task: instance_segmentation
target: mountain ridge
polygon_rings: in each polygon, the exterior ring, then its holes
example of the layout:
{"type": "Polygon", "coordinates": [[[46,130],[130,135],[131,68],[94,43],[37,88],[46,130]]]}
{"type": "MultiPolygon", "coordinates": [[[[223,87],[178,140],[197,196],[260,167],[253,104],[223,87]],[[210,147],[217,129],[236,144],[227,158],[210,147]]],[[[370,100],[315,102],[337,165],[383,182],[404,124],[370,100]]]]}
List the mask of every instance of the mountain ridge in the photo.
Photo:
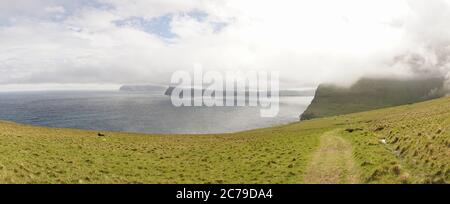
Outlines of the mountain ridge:
{"type": "Polygon", "coordinates": [[[376,109],[396,106],[413,103],[420,102],[445,96],[446,94],[444,89],[445,79],[441,77],[433,77],[431,78],[400,79],[366,78],[362,78],[349,87],[344,87],[333,84],[323,84],[319,85],[313,100],[305,112],[301,116],[301,120],[306,120],[352,113],[372,110],[376,109]]]}

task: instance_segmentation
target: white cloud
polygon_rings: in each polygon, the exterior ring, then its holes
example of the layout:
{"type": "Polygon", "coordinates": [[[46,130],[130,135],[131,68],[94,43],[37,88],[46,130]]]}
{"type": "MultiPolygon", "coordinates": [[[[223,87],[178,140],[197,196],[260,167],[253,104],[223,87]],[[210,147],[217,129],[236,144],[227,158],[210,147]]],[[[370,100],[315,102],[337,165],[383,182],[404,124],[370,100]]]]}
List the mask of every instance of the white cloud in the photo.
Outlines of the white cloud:
{"type": "Polygon", "coordinates": [[[65,9],[61,6],[49,6],[45,8],[45,11],[49,13],[65,13],[65,9]]]}
{"type": "Polygon", "coordinates": [[[198,0],[177,1],[173,0],[135,0],[131,1],[105,0],[83,6],[72,1],[65,1],[59,6],[58,1],[41,0],[21,2],[28,6],[19,7],[16,3],[0,1],[0,84],[17,84],[62,83],[83,84],[104,83],[108,84],[135,83],[167,83],[173,71],[192,68],[193,64],[200,63],[207,69],[222,70],[236,69],[271,70],[279,71],[284,82],[290,86],[312,85],[325,81],[350,81],[366,74],[406,74],[409,64],[401,60],[393,65],[394,58],[412,53],[427,55],[427,59],[438,59],[427,68],[448,71],[446,59],[435,57],[444,52],[435,50],[448,50],[450,45],[449,0],[428,1],[424,0],[375,1],[351,0],[313,0],[282,0],[278,1],[260,0],[218,0],[214,1],[198,0]],[[174,15],[168,28],[179,37],[167,40],[140,27],[119,26],[114,22],[132,17],[138,17],[147,20],[168,14],[174,15]],[[204,22],[185,14],[194,10],[199,10],[208,14],[204,22]],[[214,28],[214,23],[222,23],[227,25],[218,32],[214,28]],[[64,18],[51,18],[62,13],[66,14],[64,18]]]}

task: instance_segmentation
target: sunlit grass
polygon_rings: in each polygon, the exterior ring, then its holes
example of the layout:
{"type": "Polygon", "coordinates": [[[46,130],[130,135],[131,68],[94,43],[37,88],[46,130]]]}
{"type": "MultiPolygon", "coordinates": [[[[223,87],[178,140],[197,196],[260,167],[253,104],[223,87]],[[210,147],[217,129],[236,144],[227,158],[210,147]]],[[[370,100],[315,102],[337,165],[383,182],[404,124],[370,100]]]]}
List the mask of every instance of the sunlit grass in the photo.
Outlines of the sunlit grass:
{"type": "Polygon", "coordinates": [[[353,147],[353,154],[361,175],[360,181],[366,183],[448,183],[450,175],[449,165],[450,161],[450,97],[417,104],[348,115],[300,122],[283,126],[229,134],[203,135],[151,135],[109,132],[102,132],[106,137],[99,137],[97,131],[91,131],[37,127],[6,122],[0,122],[0,183],[302,183],[306,169],[323,133],[336,130],[337,134],[351,143],[353,147]],[[344,130],[352,127],[358,130],[350,132],[344,130]],[[387,144],[380,143],[380,139],[385,139],[387,144]]]}

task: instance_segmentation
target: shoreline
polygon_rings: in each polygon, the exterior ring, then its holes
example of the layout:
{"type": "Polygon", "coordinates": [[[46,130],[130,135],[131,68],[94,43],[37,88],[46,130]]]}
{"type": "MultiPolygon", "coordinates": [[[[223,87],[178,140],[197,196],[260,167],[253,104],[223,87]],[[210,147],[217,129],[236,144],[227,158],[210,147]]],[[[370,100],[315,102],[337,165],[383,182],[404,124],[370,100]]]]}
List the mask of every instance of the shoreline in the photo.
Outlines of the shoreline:
{"type": "Polygon", "coordinates": [[[42,125],[37,125],[17,122],[9,120],[0,119],[0,124],[4,123],[9,124],[20,126],[35,128],[45,129],[58,130],[79,131],[90,132],[107,133],[126,134],[134,135],[151,136],[201,136],[224,135],[230,135],[243,133],[248,132],[264,130],[264,129],[279,128],[286,126],[305,122],[303,121],[295,121],[282,124],[276,124],[272,126],[257,128],[239,131],[232,132],[210,133],[149,133],[143,132],[121,131],[106,130],[90,129],[75,128],[61,127],[53,127],[42,125]]]}

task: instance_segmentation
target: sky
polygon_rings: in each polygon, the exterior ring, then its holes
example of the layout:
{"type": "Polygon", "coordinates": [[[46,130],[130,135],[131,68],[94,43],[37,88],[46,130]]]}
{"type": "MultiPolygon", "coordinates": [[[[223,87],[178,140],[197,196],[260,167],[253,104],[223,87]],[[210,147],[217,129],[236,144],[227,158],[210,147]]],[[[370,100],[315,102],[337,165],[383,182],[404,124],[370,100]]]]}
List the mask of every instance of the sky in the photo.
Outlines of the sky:
{"type": "Polygon", "coordinates": [[[0,90],[21,90],[78,88],[89,89],[113,89],[122,84],[167,84],[175,71],[183,70],[192,71],[195,64],[201,64],[204,70],[231,71],[261,70],[280,72],[281,87],[292,88],[309,87],[328,82],[350,84],[362,76],[396,76],[403,77],[437,75],[450,78],[450,0],[338,0],[142,0],[0,0],[0,90]]]}

